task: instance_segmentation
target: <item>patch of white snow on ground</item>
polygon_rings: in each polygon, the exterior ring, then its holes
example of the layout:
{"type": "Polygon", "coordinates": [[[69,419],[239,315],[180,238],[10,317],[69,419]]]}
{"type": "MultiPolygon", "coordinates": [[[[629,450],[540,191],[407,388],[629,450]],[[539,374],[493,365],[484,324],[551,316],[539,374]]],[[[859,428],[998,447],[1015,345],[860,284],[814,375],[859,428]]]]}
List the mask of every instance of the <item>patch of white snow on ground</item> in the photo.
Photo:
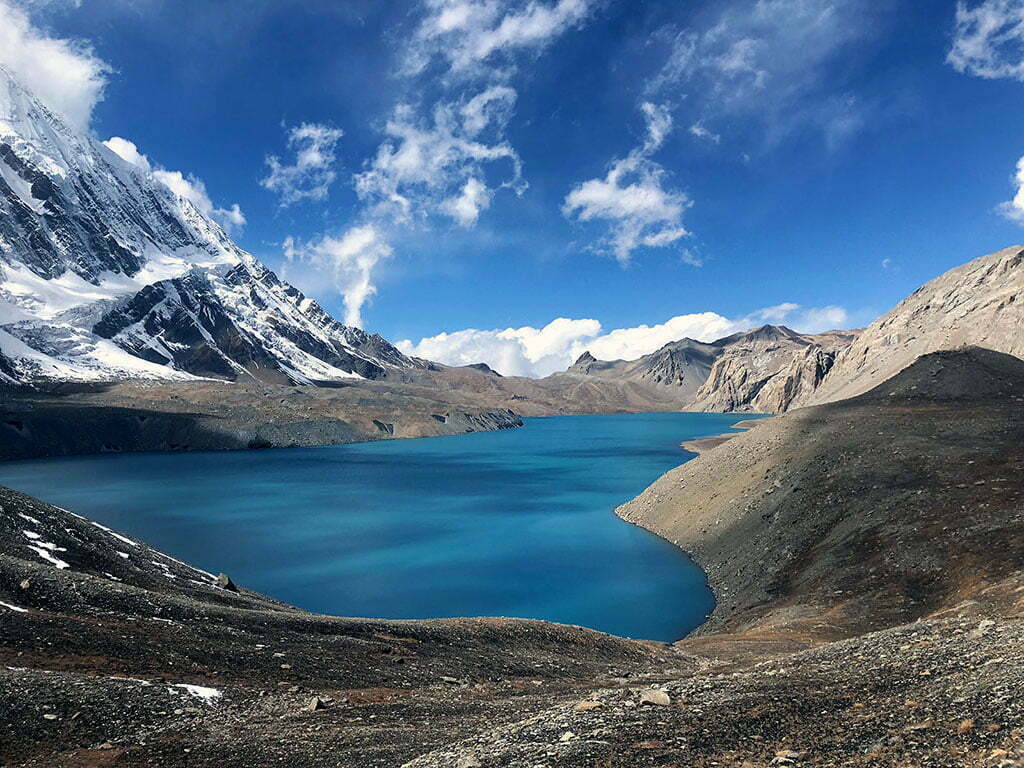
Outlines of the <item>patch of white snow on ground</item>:
{"type": "Polygon", "coordinates": [[[196,697],[211,705],[222,696],[222,692],[214,688],[188,684],[175,684],[168,689],[173,694],[178,693],[173,689],[177,688],[185,690],[190,695],[196,697]]]}
{"type": "Polygon", "coordinates": [[[41,525],[40,521],[32,516],[26,515],[22,513],[18,513],[18,516],[26,521],[36,525],[41,525]]]}
{"type": "Polygon", "coordinates": [[[0,601],[0,607],[8,609],[16,612],[23,613],[27,613],[28,609],[23,608],[9,604],[0,601]]]}
{"type": "Polygon", "coordinates": [[[53,555],[44,548],[30,545],[27,547],[36,552],[41,557],[52,564],[59,569],[69,569],[70,565],[61,559],[53,555]]]}
{"type": "Polygon", "coordinates": [[[89,521],[94,526],[106,532],[117,539],[134,547],[139,547],[138,543],[120,534],[105,526],[94,521],[89,521]]]}
{"type": "Polygon", "coordinates": [[[60,547],[53,543],[42,541],[40,534],[32,531],[24,530],[22,532],[24,536],[35,543],[26,546],[45,560],[53,564],[59,569],[66,569],[71,568],[69,564],[56,556],[52,553],[59,552],[67,552],[66,548],[60,547]]]}

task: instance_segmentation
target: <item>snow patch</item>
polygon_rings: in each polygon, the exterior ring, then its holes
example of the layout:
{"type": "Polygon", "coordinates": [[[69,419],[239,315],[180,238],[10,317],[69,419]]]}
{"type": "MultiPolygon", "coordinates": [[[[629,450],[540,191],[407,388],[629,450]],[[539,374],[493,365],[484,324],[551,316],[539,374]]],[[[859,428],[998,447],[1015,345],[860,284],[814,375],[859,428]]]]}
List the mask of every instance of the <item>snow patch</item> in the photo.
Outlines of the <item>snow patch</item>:
{"type": "Polygon", "coordinates": [[[24,536],[35,543],[26,546],[44,559],[60,569],[67,569],[71,566],[66,562],[53,554],[56,552],[67,552],[66,548],[60,547],[53,543],[42,541],[39,533],[26,530],[22,532],[24,536]]]}
{"type": "Polygon", "coordinates": [[[23,608],[10,604],[0,601],[0,607],[8,609],[16,612],[23,613],[27,613],[28,609],[23,608]]]}
{"type": "Polygon", "coordinates": [[[35,546],[28,545],[28,548],[32,550],[45,560],[51,563],[59,569],[69,569],[71,565],[59,558],[54,556],[44,548],[35,546]]]}
{"type": "Polygon", "coordinates": [[[182,689],[190,695],[200,699],[206,703],[211,705],[223,695],[221,691],[214,688],[188,684],[175,684],[167,689],[173,694],[179,693],[174,688],[182,689]]]}
{"type": "MultiPolygon", "coordinates": [[[[92,525],[104,531],[119,540],[134,547],[139,547],[138,543],[122,535],[103,525],[93,521],[90,521],[92,525]]],[[[121,555],[126,558],[127,558],[127,555],[121,555]]]]}

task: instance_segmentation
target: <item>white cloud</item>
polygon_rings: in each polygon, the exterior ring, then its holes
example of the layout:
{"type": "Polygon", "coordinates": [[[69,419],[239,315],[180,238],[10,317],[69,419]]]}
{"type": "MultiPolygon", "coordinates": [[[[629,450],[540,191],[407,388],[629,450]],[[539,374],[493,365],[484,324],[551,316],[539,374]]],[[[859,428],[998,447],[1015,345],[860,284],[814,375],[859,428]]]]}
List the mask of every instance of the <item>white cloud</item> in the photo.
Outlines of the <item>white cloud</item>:
{"type": "Polygon", "coordinates": [[[648,157],[662,145],[673,123],[666,108],[645,103],[642,107],[647,123],[646,136],[642,146],[631,151],[626,157],[615,160],[604,178],[586,180],[570,191],[563,204],[563,215],[585,222],[599,220],[608,222],[610,229],[605,245],[622,265],[629,263],[633,253],[639,247],[666,247],[688,234],[682,223],[682,215],[692,203],[685,194],[664,187],[666,173],[663,167],[648,157]]]}
{"type": "Polygon", "coordinates": [[[1020,225],[1024,225],[1024,156],[1018,161],[1014,178],[1014,183],[1016,187],[1016,192],[1012,200],[1003,203],[999,206],[999,210],[1002,215],[1008,219],[1020,225]]]}
{"type": "Polygon", "coordinates": [[[153,177],[165,185],[179,197],[189,200],[200,212],[216,221],[230,234],[239,233],[246,223],[246,219],[238,204],[234,204],[227,209],[216,207],[210,198],[204,182],[190,173],[187,177],[179,171],[171,171],[160,169],[152,170],[153,177]]]}
{"type": "Polygon", "coordinates": [[[811,333],[845,327],[851,318],[842,307],[803,308],[792,302],[762,309],[740,318],[731,319],[714,312],[692,313],[671,318],[662,323],[615,329],[602,333],[601,323],[594,319],[557,318],[542,328],[525,327],[487,330],[467,329],[424,338],[414,344],[411,340],[402,340],[396,345],[405,353],[452,365],[465,365],[484,362],[503,375],[541,377],[566,369],[586,350],[600,360],[633,360],[655,351],[668,343],[685,338],[708,342],[767,323],[784,323],[798,331],[811,333]]]}
{"type": "Polygon", "coordinates": [[[110,67],[98,57],[86,42],[50,37],[34,26],[26,11],[10,0],[0,0],[0,65],[8,69],[22,84],[51,109],[61,115],[78,128],[88,127],[93,108],[102,98],[110,67]]]}
{"type": "Polygon", "coordinates": [[[730,4],[701,28],[688,28],[673,35],[666,63],[648,86],[648,93],[656,98],[673,97],[685,88],[697,115],[689,131],[695,136],[718,142],[710,124],[739,117],[755,121],[763,127],[755,134],[773,143],[802,126],[813,126],[823,133],[830,148],[865,125],[865,105],[854,94],[844,92],[842,82],[829,77],[830,65],[853,44],[879,29],[878,15],[884,12],[884,4],[873,5],[867,0],[744,0],[730,4]]]}
{"type": "Polygon", "coordinates": [[[201,213],[215,221],[229,234],[238,234],[243,230],[247,222],[244,214],[236,202],[227,208],[217,207],[210,198],[204,182],[193,175],[186,176],[179,171],[169,171],[153,164],[147,156],[139,150],[136,144],[121,137],[114,136],[102,143],[124,160],[163,184],[179,197],[189,200],[201,213]]]}
{"type": "Polygon", "coordinates": [[[284,243],[284,254],[287,259],[281,276],[311,292],[320,288],[322,274],[329,275],[337,291],[342,294],[346,312],[344,321],[347,325],[362,327],[362,307],[376,291],[372,278],[373,272],[378,263],[392,255],[392,249],[382,233],[372,225],[351,227],[338,238],[326,236],[312,242],[301,243],[289,236],[284,243]]]}
{"type": "Polygon", "coordinates": [[[704,266],[704,259],[691,249],[683,249],[680,258],[683,263],[693,267],[699,268],[704,266]]]}
{"type": "Polygon", "coordinates": [[[720,143],[721,139],[720,135],[710,132],[705,126],[703,120],[702,120],[690,125],[689,132],[695,137],[709,141],[716,144],[720,143]]]}
{"type": "Polygon", "coordinates": [[[148,174],[152,170],[152,166],[147,156],[139,151],[135,143],[121,137],[114,136],[103,142],[104,145],[128,163],[137,167],[148,174]]]}
{"type": "Polygon", "coordinates": [[[464,227],[470,227],[476,224],[481,211],[489,207],[493,194],[482,181],[473,177],[466,181],[462,191],[458,196],[447,199],[441,203],[440,210],[451,217],[460,225],[464,227]]]}
{"type": "Polygon", "coordinates": [[[1024,0],[985,0],[972,8],[966,2],[959,2],[957,6],[953,44],[947,56],[947,62],[960,72],[987,79],[1010,78],[1024,81],[1024,0]]]}
{"type": "Polygon", "coordinates": [[[334,166],[336,158],[335,147],[344,134],[341,129],[314,123],[304,123],[288,130],[287,146],[295,153],[294,164],[283,164],[277,156],[268,156],[265,161],[270,170],[269,175],[260,181],[261,186],[279,194],[281,206],[287,206],[305,199],[320,200],[327,198],[329,188],[337,176],[334,166]]]}
{"type": "Polygon", "coordinates": [[[408,73],[419,73],[436,57],[442,59],[450,72],[464,74],[474,71],[486,62],[520,51],[542,49],[565,31],[581,23],[589,14],[596,3],[591,0],[558,0],[548,3],[531,0],[525,3],[512,0],[425,0],[426,13],[417,30],[407,53],[405,68],[408,73]]]}
{"type": "Polygon", "coordinates": [[[371,214],[406,224],[439,213],[450,217],[464,227],[475,223],[480,212],[488,207],[495,189],[509,188],[520,194],[524,188],[519,156],[502,136],[509,110],[515,96],[511,89],[504,89],[499,93],[489,89],[463,102],[443,102],[436,105],[430,119],[419,119],[413,108],[407,105],[398,106],[384,129],[388,137],[364,171],[355,177],[357,194],[370,206],[371,214]],[[488,173],[497,180],[488,183],[488,173]]]}

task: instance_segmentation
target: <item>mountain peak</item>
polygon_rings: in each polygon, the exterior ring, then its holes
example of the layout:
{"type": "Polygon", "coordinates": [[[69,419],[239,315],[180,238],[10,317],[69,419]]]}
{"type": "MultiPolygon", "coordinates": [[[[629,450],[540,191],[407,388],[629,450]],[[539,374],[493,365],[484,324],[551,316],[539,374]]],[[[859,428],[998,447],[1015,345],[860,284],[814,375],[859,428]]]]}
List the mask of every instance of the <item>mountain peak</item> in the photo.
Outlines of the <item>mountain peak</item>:
{"type": "Polygon", "coordinates": [[[232,242],[218,224],[150,175],[121,159],[93,137],[75,130],[39,102],[8,69],[0,67],[0,364],[7,380],[113,380],[127,378],[253,378],[275,382],[310,383],[356,377],[382,378],[393,368],[424,367],[381,339],[343,325],[232,242]]]}

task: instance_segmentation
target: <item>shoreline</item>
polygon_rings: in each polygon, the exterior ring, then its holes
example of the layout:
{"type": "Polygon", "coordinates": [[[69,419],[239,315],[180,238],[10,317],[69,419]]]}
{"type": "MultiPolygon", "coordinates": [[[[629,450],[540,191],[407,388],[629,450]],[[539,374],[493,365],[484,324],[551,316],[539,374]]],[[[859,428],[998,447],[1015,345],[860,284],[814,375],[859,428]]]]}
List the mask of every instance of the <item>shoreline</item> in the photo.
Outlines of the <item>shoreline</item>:
{"type": "MultiPolygon", "coordinates": [[[[703,454],[743,433],[738,431],[684,441],[679,444],[683,450],[699,455],[703,454]]],[[[752,429],[759,424],[775,417],[774,415],[759,419],[744,419],[732,425],[730,429],[746,431],[752,429]]]]}

